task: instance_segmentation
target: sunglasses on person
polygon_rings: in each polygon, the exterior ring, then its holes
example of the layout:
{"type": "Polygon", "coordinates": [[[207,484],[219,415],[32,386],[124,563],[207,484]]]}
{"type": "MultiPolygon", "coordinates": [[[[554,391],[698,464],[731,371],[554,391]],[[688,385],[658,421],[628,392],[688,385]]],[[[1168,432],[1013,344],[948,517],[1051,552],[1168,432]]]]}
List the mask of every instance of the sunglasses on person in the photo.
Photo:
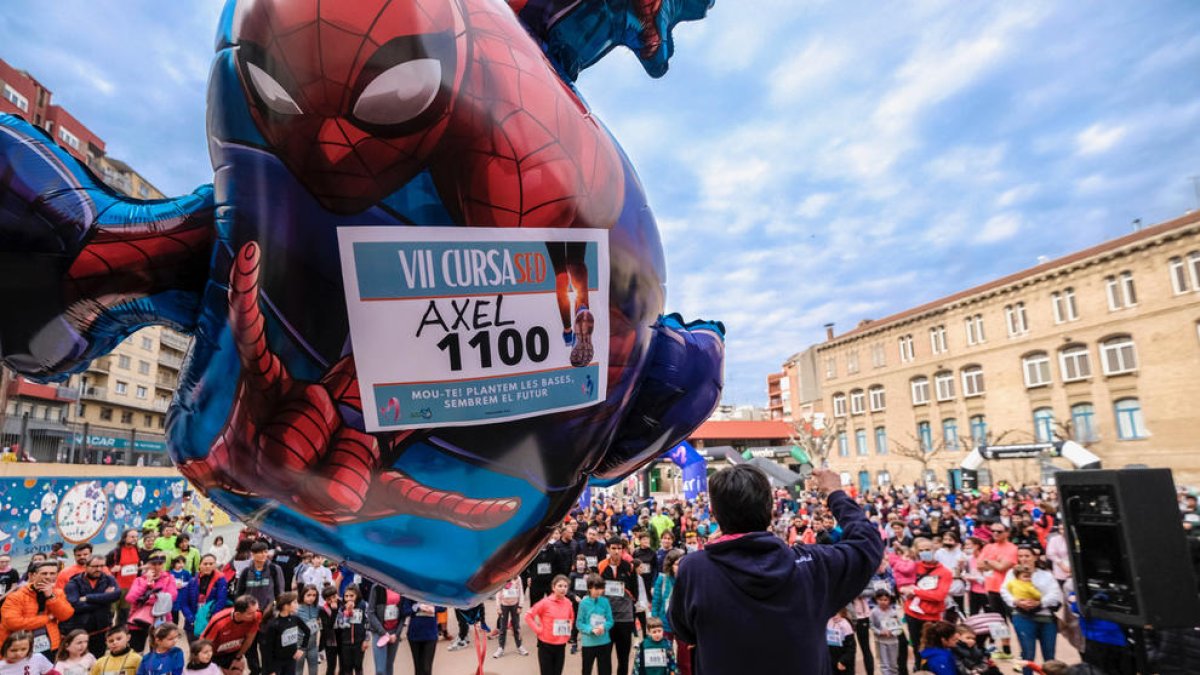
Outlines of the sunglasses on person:
{"type": "Polygon", "coordinates": [[[1005,533],[1006,531],[1005,529],[1001,528],[992,528],[990,531],[993,533],[1005,533]]]}

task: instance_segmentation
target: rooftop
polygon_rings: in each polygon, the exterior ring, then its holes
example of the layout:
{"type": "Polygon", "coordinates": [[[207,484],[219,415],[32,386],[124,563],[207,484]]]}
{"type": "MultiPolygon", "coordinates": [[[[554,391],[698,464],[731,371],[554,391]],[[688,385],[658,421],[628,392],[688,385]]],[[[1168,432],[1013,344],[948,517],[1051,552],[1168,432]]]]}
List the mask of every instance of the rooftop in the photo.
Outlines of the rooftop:
{"type": "Polygon", "coordinates": [[[787,439],[794,433],[792,423],[776,420],[748,421],[740,420],[718,421],[709,420],[705,422],[694,432],[689,436],[689,440],[702,440],[706,441],[725,440],[779,439],[787,439]]]}

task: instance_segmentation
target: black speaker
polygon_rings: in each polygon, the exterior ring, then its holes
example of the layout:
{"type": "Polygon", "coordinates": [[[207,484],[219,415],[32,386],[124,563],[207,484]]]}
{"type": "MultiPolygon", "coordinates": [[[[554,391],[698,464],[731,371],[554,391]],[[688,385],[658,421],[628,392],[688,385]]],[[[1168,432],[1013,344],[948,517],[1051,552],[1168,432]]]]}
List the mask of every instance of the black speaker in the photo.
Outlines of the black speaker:
{"type": "Polygon", "coordinates": [[[1072,470],[1055,474],[1079,606],[1086,615],[1127,625],[1159,628],[1200,626],[1200,600],[1188,542],[1182,527],[1172,475],[1170,469],[1072,470]]]}

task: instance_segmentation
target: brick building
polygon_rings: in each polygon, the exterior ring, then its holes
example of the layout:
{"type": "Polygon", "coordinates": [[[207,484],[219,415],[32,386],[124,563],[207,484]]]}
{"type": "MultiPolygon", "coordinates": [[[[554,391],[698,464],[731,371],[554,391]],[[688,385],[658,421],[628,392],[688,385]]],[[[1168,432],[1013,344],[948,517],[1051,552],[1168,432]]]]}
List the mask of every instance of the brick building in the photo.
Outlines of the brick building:
{"type": "MultiPolygon", "coordinates": [[[[1200,214],[1193,213],[874,321],[867,321],[839,336],[830,328],[826,340],[806,350],[815,365],[826,426],[839,440],[829,462],[847,481],[861,485],[926,480],[954,485],[960,478],[957,467],[973,445],[1075,439],[1113,468],[1135,463],[1171,467],[1181,483],[1200,483],[1200,422],[1193,405],[1200,397],[1200,235],[1200,214]]],[[[989,464],[989,478],[1036,482],[1045,466],[1031,460],[989,464]]],[[[784,364],[785,377],[801,378],[804,361],[799,354],[784,364]]],[[[803,397],[792,396],[794,419],[811,418],[800,410],[803,397]]]]}

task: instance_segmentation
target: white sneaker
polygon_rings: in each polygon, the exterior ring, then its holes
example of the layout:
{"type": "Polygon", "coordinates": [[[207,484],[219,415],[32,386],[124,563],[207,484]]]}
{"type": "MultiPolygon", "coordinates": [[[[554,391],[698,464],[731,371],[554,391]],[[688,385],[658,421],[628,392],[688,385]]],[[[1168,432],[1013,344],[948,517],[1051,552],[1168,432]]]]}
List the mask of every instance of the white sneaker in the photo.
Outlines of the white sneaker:
{"type": "Polygon", "coordinates": [[[529,651],[522,646],[523,647],[518,647],[518,653],[522,656],[527,656],[529,655],[529,651]]]}
{"type": "Polygon", "coordinates": [[[492,654],[492,658],[497,659],[502,656],[504,652],[503,648],[498,647],[492,654]]]}
{"type": "Polygon", "coordinates": [[[466,640],[458,639],[451,643],[452,644],[448,647],[448,651],[455,651],[466,648],[470,645],[466,640]]]}

